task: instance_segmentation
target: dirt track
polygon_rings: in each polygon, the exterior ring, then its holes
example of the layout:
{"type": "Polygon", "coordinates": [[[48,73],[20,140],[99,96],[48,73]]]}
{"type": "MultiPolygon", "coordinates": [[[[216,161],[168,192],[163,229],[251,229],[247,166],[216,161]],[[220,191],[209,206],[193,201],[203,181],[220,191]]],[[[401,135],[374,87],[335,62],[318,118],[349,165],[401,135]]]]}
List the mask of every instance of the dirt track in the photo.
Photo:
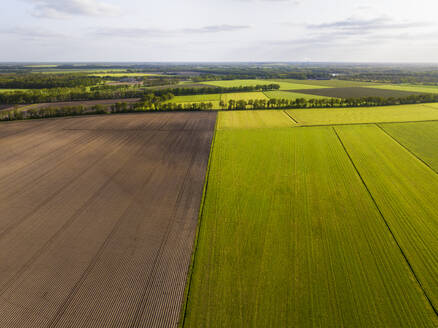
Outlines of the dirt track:
{"type": "Polygon", "coordinates": [[[60,119],[0,124],[0,303],[0,328],[81,327],[176,327],[179,315],[190,259],[216,113],[158,113],[154,114],[120,115],[60,119]]]}

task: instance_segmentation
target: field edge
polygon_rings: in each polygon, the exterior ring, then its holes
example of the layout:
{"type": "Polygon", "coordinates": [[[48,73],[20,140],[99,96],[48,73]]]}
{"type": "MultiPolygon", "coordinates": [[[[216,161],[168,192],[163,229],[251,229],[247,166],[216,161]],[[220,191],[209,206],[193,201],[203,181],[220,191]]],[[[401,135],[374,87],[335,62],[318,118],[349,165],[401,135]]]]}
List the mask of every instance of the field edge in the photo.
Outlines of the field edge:
{"type": "Polygon", "coordinates": [[[217,130],[219,119],[216,112],[216,119],[215,123],[213,136],[211,141],[209,157],[206,171],[204,184],[200,206],[198,214],[198,218],[196,232],[193,243],[190,264],[188,270],[186,281],[186,285],[183,296],[179,319],[177,326],[179,328],[183,328],[185,323],[191,284],[193,275],[193,270],[195,263],[196,256],[198,245],[199,235],[202,223],[202,217],[205,206],[206,195],[210,173],[212,159],[213,155],[216,136],[218,129],[217,130]]]}

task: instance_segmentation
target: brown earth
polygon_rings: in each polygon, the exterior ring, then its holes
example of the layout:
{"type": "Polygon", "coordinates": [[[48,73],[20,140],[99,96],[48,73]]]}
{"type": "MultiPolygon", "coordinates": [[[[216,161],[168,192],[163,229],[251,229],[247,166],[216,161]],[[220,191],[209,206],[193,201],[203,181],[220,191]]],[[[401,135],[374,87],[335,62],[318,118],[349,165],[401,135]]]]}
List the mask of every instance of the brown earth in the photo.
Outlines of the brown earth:
{"type": "Polygon", "coordinates": [[[53,119],[49,120],[0,123],[0,244],[0,328],[85,327],[175,327],[178,321],[192,250],[216,113],[157,113],[53,119]]]}

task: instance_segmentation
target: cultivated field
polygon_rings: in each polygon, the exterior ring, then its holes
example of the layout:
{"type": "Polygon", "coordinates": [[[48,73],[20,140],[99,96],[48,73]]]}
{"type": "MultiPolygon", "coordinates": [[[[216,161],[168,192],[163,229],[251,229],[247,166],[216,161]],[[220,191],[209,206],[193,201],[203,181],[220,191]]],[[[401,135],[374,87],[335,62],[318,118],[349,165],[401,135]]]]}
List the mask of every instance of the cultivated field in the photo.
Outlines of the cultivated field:
{"type": "Polygon", "coordinates": [[[169,101],[169,102],[176,103],[183,103],[190,102],[188,103],[203,102],[212,102],[216,101],[219,102],[221,97],[221,94],[201,94],[203,95],[198,95],[180,96],[176,96],[169,101]]]}
{"type": "Polygon", "coordinates": [[[322,96],[300,93],[288,91],[267,91],[263,93],[269,98],[272,99],[272,98],[294,100],[299,98],[306,99],[327,99],[331,97],[326,97],[322,96]]]}
{"type": "Polygon", "coordinates": [[[0,172],[0,328],[80,327],[175,327],[179,317],[191,255],[205,175],[215,121],[216,113],[162,113],[156,114],[102,116],[0,124],[1,165],[0,172]]]}
{"type": "Polygon", "coordinates": [[[374,86],[374,88],[384,89],[386,90],[403,91],[419,93],[438,93],[438,86],[419,85],[409,84],[403,84],[399,85],[384,85],[374,86]]]}
{"type": "Polygon", "coordinates": [[[30,89],[0,89],[0,92],[11,92],[26,91],[30,89]]]}
{"type": "Polygon", "coordinates": [[[229,100],[233,100],[237,101],[242,100],[248,101],[249,100],[268,100],[268,99],[263,92],[243,92],[239,93],[227,93],[221,94],[221,100],[225,102],[227,104],[229,100]]]}
{"type": "Polygon", "coordinates": [[[317,86],[307,85],[304,88],[302,84],[287,82],[280,80],[272,81],[274,80],[225,80],[221,81],[216,81],[202,82],[203,84],[216,86],[221,87],[229,87],[250,86],[263,85],[276,84],[280,84],[280,90],[286,90],[305,89],[322,88],[321,86],[317,86]]]}
{"type": "MultiPolygon", "coordinates": [[[[342,88],[349,87],[353,87],[372,86],[370,87],[381,85],[380,83],[363,82],[355,81],[337,80],[333,79],[329,80],[306,80],[286,79],[276,79],[275,81],[282,82],[286,82],[306,85],[306,87],[309,85],[314,86],[325,87],[342,88]]],[[[305,89],[304,87],[301,89],[305,89]]]]}
{"type": "Polygon", "coordinates": [[[131,77],[156,76],[160,76],[160,74],[148,73],[143,73],[139,72],[137,73],[125,72],[122,72],[118,73],[95,73],[89,74],[90,76],[103,77],[131,77]]]}
{"type": "MultiPolygon", "coordinates": [[[[394,237],[415,274],[431,303],[438,309],[438,204],[437,200],[438,192],[438,174],[422,162],[409,150],[403,147],[382,129],[373,125],[367,126],[350,126],[336,127],[336,130],[343,142],[365,184],[371,193],[394,237]]],[[[421,138],[420,134],[412,139],[421,138]]]]}
{"type": "Polygon", "coordinates": [[[250,110],[248,111],[222,112],[219,115],[220,119],[218,120],[217,129],[233,129],[237,128],[246,129],[251,129],[255,128],[290,127],[295,125],[295,122],[289,117],[285,111],[271,111],[267,112],[266,110],[250,110]]]}
{"type": "MultiPolygon", "coordinates": [[[[377,127],[322,127],[242,130],[236,125],[234,130],[217,130],[201,219],[199,236],[184,319],[185,327],[437,327],[438,321],[430,301],[435,302],[438,272],[436,264],[438,221],[436,196],[438,192],[438,176],[377,127]]],[[[220,115],[219,127],[228,115],[242,115],[237,112],[220,115]]]]}
{"type": "Polygon", "coordinates": [[[389,97],[400,98],[407,97],[410,95],[416,95],[421,94],[421,92],[417,92],[402,90],[390,90],[371,87],[345,87],[343,88],[333,88],[315,89],[309,90],[305,89],[301,90],[296,90],[296,92],[301,93],[305,93],[311,95],[316,95],[329,97],[346,98],[376,97],[391,98],[389,97]]]}
{"type": "Polygon", "coordinates": [[[287,111],[300,125],[320,125],[364,123],[383,122],[400,122],[438,120],[438,109],[433,108],[428,104],[419,104],[417,105],[389,106],[379,107],[345,108],[317,109],[303,109],[289,110],[287,111]]]}
{"type": "Polygon", "coordinates": [[[438,173],[438,122],[417,122],[415,123],[402,123],[384,124],[380,125],[384,130],[387,133],[397,140],[401,144],[423,161],[438,173]]]}

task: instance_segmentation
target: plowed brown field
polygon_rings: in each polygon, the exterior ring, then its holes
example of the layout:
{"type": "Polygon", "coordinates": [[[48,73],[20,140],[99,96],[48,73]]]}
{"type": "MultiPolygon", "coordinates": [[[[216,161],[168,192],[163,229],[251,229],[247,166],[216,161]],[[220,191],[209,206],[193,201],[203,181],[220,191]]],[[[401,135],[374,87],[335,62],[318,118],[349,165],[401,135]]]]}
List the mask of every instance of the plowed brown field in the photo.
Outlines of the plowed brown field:
{"type": "Polygon", "coordinates": [[[133,114],[61,119],[0,124],[0,328],[81,327],[176,327],[179,316],[196,228],[205,175],[216,117],[216,113],[159,113],[155,114],[133,114]]]}

